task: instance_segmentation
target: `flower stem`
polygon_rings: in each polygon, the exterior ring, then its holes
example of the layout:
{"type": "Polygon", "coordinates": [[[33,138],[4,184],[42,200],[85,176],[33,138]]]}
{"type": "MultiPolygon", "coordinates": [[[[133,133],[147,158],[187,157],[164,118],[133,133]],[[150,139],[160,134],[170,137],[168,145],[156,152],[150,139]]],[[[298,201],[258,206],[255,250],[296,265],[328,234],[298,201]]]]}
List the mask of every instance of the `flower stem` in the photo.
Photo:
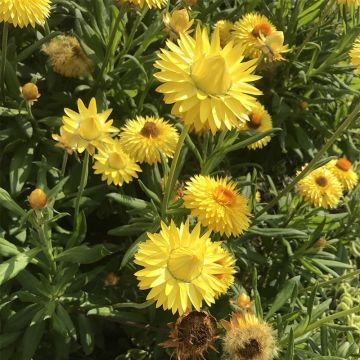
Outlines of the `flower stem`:
{"type": "Polygon", "coordinates": [[[75,204],[74,222],[75,224],[79,215],[80,203],[83,192],[87,183],[88,175],[89,154],[87,150],[86,149],[85,154],[83,161],[81,176],[79,188],[78,190],[76,199],[75,204]]]}
{"type": "Polygon", "coordinates": [[[174,156],[172,161],[170,170],[168,178],[166,183],[163,201],[162,203],[162,207],[161,211],[162,219],[165,220],[171,193],[174,187],[176,179],[175,178],[175,174],[182,147],[189,129],[189,125],[184,125],[179,139],[177,145],[174,156]]]}
{"type": "Polygon", "coordinates": [[[62,162],[61,173],[61,177],[64,177],[65,175],[66,167],[68,159],[68,153],[65,149],[62,162]]]}
{"type": "Polygon", "coordinates": [[[318,152],[315,156],[299,175],[296,176],[276,197],[266,206],[255,215],[253,219],[256,219],[276,205],[279,200],[294,188],[297,183],[302,179],[312,170],[314,165],[319,161],[324,154],[330,147],[350,125],[357,117],[360,111],[360,104],[355,107],[355,108],[333,134],[318,152]]]}
{"type": "Polygon", "coordinates": [[[3,100],[5,100],[5,73],[7,56],[7,52],[8,32],[8,24],[5,20],[3,26],[2,42],[2,46],[1,51],[2,55],[1,56],[0,77],[0,90],[3,100]]]}

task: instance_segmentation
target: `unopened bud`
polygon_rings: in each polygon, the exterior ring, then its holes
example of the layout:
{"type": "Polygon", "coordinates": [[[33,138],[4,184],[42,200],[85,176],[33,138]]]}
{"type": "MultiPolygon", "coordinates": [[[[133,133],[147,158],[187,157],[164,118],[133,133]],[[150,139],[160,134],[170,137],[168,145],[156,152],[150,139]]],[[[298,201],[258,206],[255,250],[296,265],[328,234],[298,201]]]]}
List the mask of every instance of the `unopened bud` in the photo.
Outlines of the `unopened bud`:
{"type": "Polygon", "coordinates": [[[24,99],[29,102],[33,102],[37,100],[40,96],[38,89],[38,88],[34,83],[30,82],[28,83],[27,83],[22,87],[21,88],[21,92],[24,99]]]}
{"type": "Polygon", "coordinates": [[[45,207],[47,203],[47,196],[43,190],[39,188],[33,190],[29,196],[28,195],[28,200],[32,209],[41,209],[45,207]]]}
{"type": "Polygon", "coordinates": [[[237,305],[240,307],[245,309],[250,308],[252,303],[250,298],[247,294],[243,293],[241,293],[238,298],[237,301],[237,305]]]}
{"type": "Polygon", "coordinates": [[[119,281],[119,277],[112,272],[108,273],[104,280],[104,285],[107,286],[113,286],[117,285],[119,281]]]}

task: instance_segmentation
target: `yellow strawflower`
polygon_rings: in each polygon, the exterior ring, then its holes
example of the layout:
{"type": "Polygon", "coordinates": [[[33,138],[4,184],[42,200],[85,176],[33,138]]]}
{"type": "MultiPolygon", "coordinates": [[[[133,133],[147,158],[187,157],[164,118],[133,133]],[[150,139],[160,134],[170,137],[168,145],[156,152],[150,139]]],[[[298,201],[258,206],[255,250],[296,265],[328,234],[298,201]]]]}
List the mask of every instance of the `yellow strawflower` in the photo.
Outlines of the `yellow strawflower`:
{"type": "Polygon", "coordinates": [[[122,186],[124,182],[128,183],[134,179],[132,178],[139,178],[137,173],[142,171],[138,164],[131,158],[129,156],[122,148],[119,140],[112,140],[111,142],[101,145],[98,149],[98,154],[94,155],[95,161],[93,168],[95,170],[95,174],[102,174],[102,181],[107,181],[108,185],[112,184],[122,186]]]}
{"type": "Polygon", "coordinates": [[[47,0],[0,0],[0,22],[6,22],[11,24],[16,27],[18,26],[21,28],[30,25],[34,28],[36,24],[43,25],[50,12],[51,1],[47,0]]]}
{"type": "Polygon", "coordinates": [[[278,352],[272,333],[271,327],[265,322],[260,320],[253,314],[251,310],[244,313],[241,311],[233,313],[229,321],[222,320],[221,322],[226,330],[226,334],[224,338],[224,349],[230,356],[231,360],[270,360],[276,357],[278,352]]]}
{"type": "Polygon", "coordinates": [[[323,166],[311,172],[298,182],[297,186],[297,190],[299,194],[303,196],[306,201],[317,207],[329,208],[333,208],[337,206],[341,200],[342,192],[342,185],[334,175],[327,168],[323,166]]]}
{"type": "Polygon", "coordinates": [[[245,47],[245,55],[252,58],[257,58],[261,56],[262,52],[261,47],[264,42],[264,38],[266,39],[269,35],[276,31],[275,27],[269,20],[266,16],[253,12],[245,15],[239,20],[234,24],[233,38],[235,42],[240,44],[245,47]]]}
{"type": "Polygon", "coordinates": [[[92,154],[94,153],[95,149],[103,143],[109,143],[112,141],[109,135],[119,131],[118,129],[112,126],[113,120],[107,120],[113,109],[109,109],[101,113],[97,113],[97,107],[95,98],[91,98],[88,109],[80,98],[77,102],[79,113],[67,108],[63,109],[67,116],[63,116],[63,127],[66,132],[75,136],[77,142],[76,147],[78,152],[81,153],[86,149],[92,154]]]}
{"type": "Polygon", "coordinates": [[[122,0],[124,1],[134,5],[142,9],[143,8],[146,6],[150,7],[148,8],[153,8],[155,7],[160,8],[164,6],[165,6],[168,1],[169,0],[122,0]]]}
{"type": "Polygon", "coordinates": [[[219,30],[220,39],[220,43],[222,47],[225,47],[227,43],[231,40],[232,36],[232,34],[231,32],[233,29],[234,24],[230,21],[226,20],[220,20],[216,22],[214,28],[218,28],[219,30]]]}
{"type": "Polygon", "coordinates": [[[360,6],[360,0],[338,0],[339,5],[340,4],[344,4],[351,5],[360,6]]]}
{"type": "Polygon", "coordinates": [[[70,133],[65,130],[63,126],[60,129],[60,135],[56,134],[52,134],[52,138],[58,143],[55,146],[59,147],[67,151],[70,156],[77,148],[77,146],[79,139],[78,135],[75,135],[70,133]]]}
{"type": "Polygon", "coordinates": [[[189,19],[189,15],[187,9],[183,9],[179,10],[174,10],[171,14],[167,12],[163,15],[163,22],[165,26],[165,30],[169,35],[171,39],[177,39],[180,33],[191,33],[191,27],[194,21],[189,19]]]}
{"type": "MultiPolygon", "coordinates": [[[[264,132],[268,130],[272,129],[272,120],[270,115],[263,106],[258,102],[253,110],[249,115],[250,121],[246,122],[244,126],[240,130],[252,130],[258,132],[264,132]]],[[[271,136],[267,136],[259,140],[254,143],[248,145],[248,148],[254,150],[258,148],[262,148],[268,144],[271,140],[271,136]]]]}
{"type": "Polygon", "coordinates": [[[161,224],[161,231],[154,234],[148,233],[148,239],[140,245],[135,257],[135,263],[143,267],[143,269],[135,273],[139,282],[139,288],[143,290],[151,289],[147,296],[147,300],[156,300],[156,308],[161,306],[165,309],[171,309],[174,315],[177,311],[181,315],[193,307],[199,312],[204,301],[209,306],[213,303],[218,295],[225,292],[233,281],[235,259],[225,250],[220,251],[221,242],[211,242],[209,231],[202,235],[200,233],[202,227],[198,223],[193,230],[189,231],[189,221],[181,224],[179,229],[172,220],[169,226],[164,223],[161,224]]]}
{"type": "Polygon", "coordinates": [[[358,36],[349,54],[351,59],[351,63],[357,67],[357,70],[360,70],[360,36],[358,36]]]}
{"type": "Polygon", "coordinates": [[[288,45],[284,45],[284,35],[282,31],[273,31],[270,35],[266,37],[262,37],[262,42],[260,48],[267,61],[279,61],[284,59],[281,54],[289,51],[288,45]]]}
{"type": "Polygon", "coordinates": [[[55,38],[54,38],[47,44],[43,46],[42,51],[49,56],[49,60],[54,71],[55,72],[65,77],[75,78],[84,77],[90,74],[92,70],[92,62],[84,52],[77,38],[70,36],[61,35],[55,38]]]}
{"type": "Polygon", "coordinates": [[[332,160],[326,164],[326,168],[331,171],[334,176],[336,177],[346,191],[353,189],[357,185],[358,181],[358,177],[357,173],[353,171],[351,162],[344,158],[340,158],[337,160],[332,160]]]}
{"type": "Polygon", "coordinates": [[[158,87],[157,91],[164,94],[164,101],[168,104],[174,104],[172,108],[172,114],[180,117],[185,124],[192,125],[197,132],[209,129],[214,133],[221,129],[231,129],[240,125],[248,120],[248,114],[252,109],[256,101],[253,95],[260,95],[261,91],[248,83],[259,79],[260,77],[253,74],[256,65],[256,59],[243,63],[243,49],[242,45],[236,46],[231,42],[221,49],[220,42],[219,28],[215,29],[210,43],[206,29],[197,28],[195,38],[185,34],[180,34],[180,38],[176,44],[168,40],[167,45],[169,50],[161,49],[161,53],[154,66],[161,70],[154,76],[160,81],[164,83],[158,87]]]}
{"type": "Polygon", "coordinates": [[[127,121],[120,134],[120,141],[123,148],[134,160],[141,163],[145,162],[151,165],[161,161],[161,157],[160,153],[163,153],[167,157],[172,157],[174,153],[179,137],[177,130],[174,126],[163,120],[163,118],[151,117],[143,117],[139,116],[132,120],[127,121]]]}
{"type": "Polygon", "coordinates": [[[233,235],[236,236],[241,234],[248,229],[250,222],[250,212],[247,203],[247,198],[245,197],[236,190],[236,184],[227,178],[215,178],[208,176],[198,175],[193,177],[186,184],[186,189],[184,193],[184,206],[191,210],[191,214],[197,217],[199,222],[210,230],[229,236],[233,235]]]}

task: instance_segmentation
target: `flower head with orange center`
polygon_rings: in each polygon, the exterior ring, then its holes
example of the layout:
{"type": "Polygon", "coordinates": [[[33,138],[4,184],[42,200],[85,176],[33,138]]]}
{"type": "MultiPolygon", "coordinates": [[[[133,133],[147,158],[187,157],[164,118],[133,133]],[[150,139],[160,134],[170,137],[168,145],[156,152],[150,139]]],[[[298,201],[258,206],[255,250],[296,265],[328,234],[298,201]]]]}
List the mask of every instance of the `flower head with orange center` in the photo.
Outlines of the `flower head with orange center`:
{"type": "MultiPolygon", "coordinates": [[[[245,123],[241,130],[252,130],[258,132],[264,132],[272,129],[272,120],[270,115],[264,107],[258,102],[253,110],[249,115],[249,121],[245,123]]],[[[271,136],[267,136],[249,145],[248,144],[248,148],[254,150],[258,148],[262,148],[268,144],[271,140],[271,136]]]]}
{"type": "Polygon", "coordinates": [[[275,26],[270,22],[268,18],[263,15],[253,12],[245,15],[239,20],[234,24],[233,38],[236,44],[240,44],[245,47],[245,55],[252,58],[257,58],[261,56],[262,52],[261,47],[264,43],[264,40],[274,32],[276,31],[275,26]]]}
{"type": "Polygon", "coordinates": [[[171,40],[177,39],[180,33],[186,33],[188,34],[192,32],[191,28],[194,21],[189,19],[189,15],[187,9],[179,9],[181,10],[176,10],[171,13],[166,12],[163,17],[163,22],[165,26],[165,30],[169,35],[171,40]]]}
{"type": "Polygon", "coordinates": [[[261,37],[262,42],[258,45],[261,50],[266,61],[276,61],[285,60],[281,54],[289,51],[288,45],[284,45],[284,35],[282,31],[273,31],[270,35],[266,37],[262,36],[261,37]]]}
{"type": "Polygon", "coordinates": [[[247,198],[240,194],[236,189],[236,184],[227,178],[215,178],[208,176],[196,175],[187,182],[184,197],[184,206],[191,210],[191,214],[197,217],[199,222],[203,225],[208,227],[208,229],[221,234],[226,234],[228,237],[232,235],[236,236],[241,234],[249,228],[251,215],[247,203],[247,198]]]}
{"type": "Polygon", "coordinates": [[[323,166],[314,170],[311,172],[298,182],[297,186],[297,190],[299,194],[303,196],[306,201],[317,207],[329,208],[333,208],[337,206],[341,200],[342,194],[343,189],[341,184],[338,180],[333,174],[333,173],[323,166]]]}
{"type": "Polygon", "coordinates": [[[220,20],[215,23],[215,28],[219,28],[220,43],[222,47],[225,47],[230,41],[232,37],[231,31],[232,31],[234,25],[231,21],[225,20],[220,20]]]}
{"type": "Polygon", "coordinates": [[[360,70],[360,36],[358,36],[349,54],[351,59],[351,63],[356,66],[356,70],[360,70]]]}
{"type": "Polygon", "coordinates": [[[16,27],[18,26],[21,28],[30,25],[34,28],[36,24],[43,25],[47,17],[49,17],[51,4],[51,0],[35,0],[37,1],[29,0],[0,0],[0,22],[6,22],[11,24],[16,27]]]}
{"type": "Polygon", "coordinates": [[[177,312],[181,315],[193,307],[199,312],[204,301],[209,305],[213,304],[218,295],[224,293],[233,281],[234,267],[235,260],[226,250],[220,251],[221,242],[211,242],[209,231],[202,235],[200,233],[202,227],[198,223],[193,230],[189,231],[189,221],[181,224],[179,229],[172,220],[169,226],[164,223],[161,224],[161,232],[153,234],[148,233],[148,239],[140,245],[135,257],[135,263],[144,268],[135,273],[139,283],[139,288],[143,290],[151,289],[147,296],[147,300],[156,300],[156,308],[161,306],[165,309],[171,309],[173,314],[177,312]],[[224,277],[230,280],[224,282],[224,277]]]}
{"type": "Polygon", "coordinates": [[[143,117],[139,116],[132,120],[127,121],[120,134],[120,142],[126,152],[136,161],[141,163],[145,162],[151,165],[161,161],[161,153],[166,157],[172,157],[174,153],[179,137],[178,133],[175,127],[162,118],[152,117],[147,116],[143,117]]]}
{"type": "Polygon", "coordinates": [[[348,191],[352,189],[357,185],[358,181],[358,176],[356,172],[352,168],[352,163],[348,160],[344,158],[340,158],[337,160],[332,160],[327,163],[325,167],[335,176],[344,188],[344,189],[348,191]]]}
{"type": "Polygon", "coordinates": [[[249,83],[261,78],[253,74],[256,66],[256,60],[242,62],[244,57],[242,45],[234,46],[233,42],[229,42],[224,48],[221,47],[219,29],[215,29],[210,43],[206,29],[201,30],[198,25],[195,38],[185,34],[180,34],[180,38],[176,44],[170,41],[166,42],[169,50],[161,49],[161,53],[154,66],[161,70],[153,76],[165,84],[158,86],[157,91],[164,94],[164,101],[168,104],[173,104],[172,113],[182,119],[184,123],[190,125],[198,132],[210,129],[212,133],[225,129],[231,129],[245,123],[248,119],[248,114],[252,109],[255,103],[254,95],[262,95],[261,91],[249,83]]]}
{"type": "Polygon", "coordinates": [[[239,311],[232,314],[230,321],[221,320],[221,322],[226,330],[226,334],[224,338],[224,350],[230,355],[232,360],[270,360],[277,356],[277,348],[272,333],[271,327],[265,322],[258,319],[250,309],[246,312],[239,311]]]}
{"type": "Polygon", "coordinates": [[[103,145],[98,148],[98,154],[94,155],[95,161],[94,166],[95,174],[102,174],[102,181],[107,181],[108,185],[112,184],[122,186],[124,182],[129,183],[134,178],[138,178],[138,172],[142,172],[139,166],[123,149],[119,140],[111,140],[111,142],[103,145]]]}
{"type": "Polygon", "coordinates": [[[113,109],[109,109],[101,113],[97,113],[97,106],[95,98],[92,98],[87,109],[83,102],[80,98],[77,102],[79,113],[67,108],[64,109],[67,116],[63,116],[63,127],[66,132],[75,136],[77,142],[76,147],[78,152],[81,153],[86,149],[90,154],[94,153],[95,149],[104,143],[111,143],[112,140],[109,135],[119,131],[118,129],[112,126],[113,120],[107,120],[113,109]]]}

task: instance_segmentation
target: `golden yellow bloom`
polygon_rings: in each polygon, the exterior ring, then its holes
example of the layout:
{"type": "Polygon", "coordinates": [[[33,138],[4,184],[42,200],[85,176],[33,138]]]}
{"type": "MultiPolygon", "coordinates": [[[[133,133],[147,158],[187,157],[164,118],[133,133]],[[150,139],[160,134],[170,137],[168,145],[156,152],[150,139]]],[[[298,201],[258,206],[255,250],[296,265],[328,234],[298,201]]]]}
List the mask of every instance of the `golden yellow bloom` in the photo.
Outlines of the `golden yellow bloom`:
{"type": "Polygon", "coordinates": [[[49,0],[35,0],[37,1],[29,0],[0,0],[0,22],[6,22],[11,24],[16,27],[19,26],[21,29],[25,26],[31,25],[33,28],[37,24],[43,25],[45,23],[45,19],[49,16],[51,3],[49,0]]]}
{"type": "Polygon", "coordinates": [[[262,52],[261,47],[265,39],[274,32],[276,31],[275,26],[270,22],[268,18],[263,15],[253,12],[245,15],[239,20],[234,24],[234,28],[233,37],[235,43],[239,43],[245,47],[245,55],[252,58],[256,58],[260,57],[262,52]]]}
{"type": "Polygon", "coordinates": [[[191,33],[191,27],[194,21],[189,19],[189,15],[187,9],[183,9],[179,10],[175,10],[172,14],[166,12],[163,17],[163,21],[165,26],[165,30],[169,35],[171,39],[176,39],[180,33],[191,33]]]}
{"type": "Polygon", "coordinates": [[[169,340],[161,344],[164,347],[174,347],[175,349],[176,359],[180,359],[182,360],[204,358],[203,354],[211,345],[215,338],[217,327],[216,319],[206,312],[193,311],[179,317],[175,323],[169,324],[171,331],[169,340]]]}
{"type": "Polygon", "coordinates": [[[146,6],[150,7],[148,8],[153,8],[155,7],[160,8],[164,6],[165,6],[168,1],[169,0],[125,0],[128,2],[142,9],[143,8],[146,6]]]}
{"type": "Polygon", "coordinates": [[[128,120],[120,134],[120,141],[123,148],[134,160],[141,163],[145,162],[151,165],[161,161],[161,157],[160,153],[163,153],[167,157],[172,157],[174,153],[179,137],[178,133],[175,127],[170,124],[162,118],[150,117],[142,117],[140,116],[133,120],[128,120]]]}
{"type": "Polygon", "coordinates": [[[224,320],[220,321],[226,330],[226,334],[224,338],[224,349],[230,356],[232,360],[272,360],[277,354],[277,350],[271,327],[266,322],[259,320],[249,309],[245,314],[241,311],[232,314],[230,322],[224,320]]]}
{"type": "Polygon", "coordinates": [[[245,293],[241,293],[238,297],[237,301],[237,305],[241,308],[246,309],[250,308],[252,306],[252,302],[249,296],[245,293]]]}
{"type": "Polygon", "coordinates": [[[326,164],[326,168],[331,171],[333,175],[337,178],[345,190],[351,190],[357,185],[358,181],[358,175],[352,170],[352,166],[351,162],[344,158],[340,158],[337,160],[332,160],[326,164]]]}
{"type": "Polygon", "coordinates": [[[327,168],[323,166],[311,172],[298,182],[297,186],[297,190],[299,194],[303,196],[306,201],[317,207],[330,208],[334,208],[339,204],[342,194],[342,187],[340,183],[334,175],[327,168]]]}
{"type": "Polygon", "coordinates": [[[360,6],[360,0],[338,0],[338,3],[341,4],[345,4],[350,6],[351,5],[360,6]]]}
{"type": "Polygon", "coordinates": [[[360,70],[360,35],[356,40],[349,54],[351,59],[351,63],[357,67],[357,70],[360,70]]]}
{"type": "Polygon", "coordinates": [[[281,54],[289,51],[288,45],[284,45],[284,35],[282,31],[275,31],[265,38],[266,37],[261,37],[262,42],[260,48],[265,56],[265,60],[270,61],[279,61],[284,59],[281,54]]]}
{"type": "Polygon", "coordinates": [[[123,150],[119,140],[112,140],[110,143],[104,144],[98,147],[98,154],[94,155],[95,161],[94,166],[95,174],[102,174],[102,180],[107,182],[109,186],[112,182],[116,185],[122,186],[124,182],[128,183],[134,179],[132,178],[139,178],[137,173],[142,171],[138,164],[123,150]]]}
{"type": "Polygon", "coordinates": [[[184,197],[184,206],[191,210],[191,214],[197,217],[199,222],[210,230],[224,234],[228,236],[232,235],[236,236],[241,234],[248,229],[250,222],[250,213],[247,204],[247,198],[245,197],[236,190],[236,184],[227,178],[215,178],[208,176],[197,175],[193,177],[187,182],[184,197]]]}
{"type": "Polygon", "coordinates": [[[76,37],[62,35],[52,39],[48,44],[43,46],[42,51],[48,55],[54,71],[55,72],[65,77],[75,78],[84,77],[90,74],[92,70],[92,63],[91,61],[84,52],[76,37]]]}
{"type": "Polygon", "coordinates": [[[39,94],[38,88],[35,83],[29,82],[20,88],[21,93],[25,101],[27,101],[31,106],[40,96],[40,92],[39,94]]]}
{"type": "Polygon", "coordinates": [[[226,20],[220,20],[215,23],[215,28],[218,28],[219,30],[220,40],[220,44],[223,48],[224,47],[230,42],[232,36],[231,32],[233,28],[234,24],[230,21],[226,20]]]}
{"type": "Polygon", "coordinates": [[[67,151],[70,156],[76,150],[78,142],[78,135],[75,135],[70,133],[65,130],[63,126],[60,129],[60,135],[54,134],[52,134],[52,138],[58,143],[55,146],[62,148],[67,151]]]}
{"type": "MultiPolygon", "coordinates": [[[[272,129],[272,120],[270,115],[265,108],[261,104],[257,102],[253,110],[249,115],[249,121],[245,123],[241,130],[252,130],[261,133],[272,129]]],[[[250,149],[254,150],[258,148],[262,148],[268,144],[271,140],[271,136],[267,136],[247,146],[250,149]]]]}
{"type": "Polygon", "coordinates": [[[97,107],[95,98],[92,98],[87,109],[83,102],[80,98],[77,102],[79,113],[67,108],[64,109],[67,116],[63,116],[64,130],[68,133],[77,136],[73,139],[77,141],[76,147],[78,152],[82,153],[86,149],[93,155],[95,148],[99,146],[103,143],[111,143],[112,139],[108,136],[112,133],[120,131],[112,126],[113,120],[107,120],[113,109],[109,109],[101,113],[97,113],[97,107]]]}
{"type": "Polygon", "coordinates": [[[154,234],[148,233],[148,239],[140,245],[135,257],[135,263],[143,267],[143,269],[135,273],[139,281],[139,288],[143,290],[151,289],[147,296],[147,300],[157,300],[156,307],[163,306],[164,310],[171,309],[173,314],[177,312],[181,315],[193,307],[199,312],[204,300],[209,305],[215,302],[215,297],[226,291],[233,281],[234,266],[235,260],[226,250],[219,251],[222,242],[212,242],[209,236],[210,232],[200,235],[201,227],[198,223],[193,230],[189,232],[189,221],[181,224],[179,229],[172,220],[168,227],[165,223],[161,223],[161,232],[154,234]],[[224,282],[224,278],[229,280],[224,282]]]}
{"type": "Polygon", "coordinates": [[[243,47],[239,45],[234,47],[232,42],[221,48],[220,43],[219,28],[215,29],[210,43],[206,29],[202,30],[198,27],[194,38],[186,34],[180,34],[178,45],[168,40],[167,45],[170,50],[161,49],[161,53],[154,66],[161,70],[153,76],[165,84],[158,86],[157,91],[164,94],[164,101],[168,104],[174,104],[171,113],[181,118],[184,123],[191,125],[199,132],[209,129],[214,133],[221,129],[237,127],[248,120],[248,114],[254,106],[255,98],[251,95],[260,95],[261,91],[248,83],[259,79],[260,77],[253,74],[255,67],[256,59],[242,63],[243,55],[243,47]]]}
{"type": "Polygon", "coordinates": [[[44,208],[47,204],[47,196],[45,192],[41,189],[40,188],[36,188],[36,189],[32,191],[30,195],[28,197],[28,201],[32,209],[40,209],[44,208]]]}

